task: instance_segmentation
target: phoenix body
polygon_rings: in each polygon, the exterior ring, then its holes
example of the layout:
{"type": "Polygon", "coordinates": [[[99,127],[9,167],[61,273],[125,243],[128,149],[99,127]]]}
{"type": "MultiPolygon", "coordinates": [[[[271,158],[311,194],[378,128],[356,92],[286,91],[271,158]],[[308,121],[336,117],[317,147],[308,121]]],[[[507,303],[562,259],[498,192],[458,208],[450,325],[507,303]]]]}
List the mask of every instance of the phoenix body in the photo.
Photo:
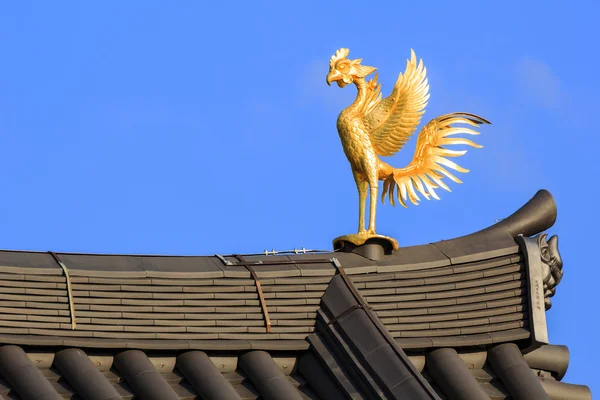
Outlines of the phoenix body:
{"type": "Polygon", "coordinates": [[[335,81],[341,88],[353,83],[359,91],[354,103],[341,112],[337,120],[337,128],[345,154],[350,164],[359,195],[359,214],[358,235],[375,235],[376,201],[378,197],[379,181],[384,181],[381,199],[382,203],[388,194],[390,202],[395,206],[395,196],[401,205],[406,207],[408,201],[416,205],[420,200],[418,193],[427,199],[431,198],[440,199],[434,189],[441,188],[450,191],[449,187],[441,180],[445,177],[457,183],[463,183],[449,172],[448,168],[464,173],[469,172],[447,158],[464,155],[467,150],[447,150],[446,145],[464,145],[481,148],[469,139],[449,137],[459,133],[475,135],[479,133],[471,128],[490,122],[476,115],[467,113],[451,113],[433,119],[422,128],[418,136],[415,154],[409,165],[403,168],[394,168],[378,157],[395,155],[413,134],[420,123],[429,97],[429,87],[422,59],[418,63],[413,50],[404,73],[400,73],[392,92],[388,97],[382,99],[381,85],[377,83],[377,75],[367,82],[366,77],[375,71],[374,67],[361,65],[362,59],[348,59],[349,49],[342,48],[331,57],[329,71],[326,80],[329,85],[335,81]],[[366,195],[370,196],[368,229],[365,228],[366,195]]]}

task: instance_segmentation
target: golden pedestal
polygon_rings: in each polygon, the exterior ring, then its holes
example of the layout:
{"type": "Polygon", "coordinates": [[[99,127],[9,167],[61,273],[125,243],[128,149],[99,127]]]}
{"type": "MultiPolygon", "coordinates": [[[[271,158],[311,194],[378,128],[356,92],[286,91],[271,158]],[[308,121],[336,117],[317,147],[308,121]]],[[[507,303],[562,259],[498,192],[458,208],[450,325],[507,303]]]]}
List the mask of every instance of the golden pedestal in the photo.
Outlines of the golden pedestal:
{"type": "Polygon", "coordinates": [[[349,234],[338,237],[333,240],[333,246],[335,251],[352,252],[367,256],[367,258],[373,258],[367,254],[372,254],[377,258],[373,252],[366,249],[374,246],[382,248],[384,254],[390,254],[399,248],[397,240],[387,236],[376,234],[349,234]]]}

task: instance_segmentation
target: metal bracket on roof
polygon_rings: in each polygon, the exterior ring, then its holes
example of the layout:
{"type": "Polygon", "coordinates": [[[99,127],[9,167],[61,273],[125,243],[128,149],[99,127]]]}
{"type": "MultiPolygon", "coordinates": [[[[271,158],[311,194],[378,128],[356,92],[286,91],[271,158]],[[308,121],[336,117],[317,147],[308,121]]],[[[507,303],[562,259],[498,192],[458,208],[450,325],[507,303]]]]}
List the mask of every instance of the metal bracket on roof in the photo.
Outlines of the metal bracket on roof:
{"type": "Polygon", "coordinates": [[[323,250],[312,250],[306,249],[304,246],[300,249],[295,248],[292,250],[287,250],[277,251],[273,249],[271,251],[265,250],[263,254],[267,256],[271,255],[284,254],[303,254],[318,253],[329,252],[331,251],[323,250]]]}
{"type": "Polygon", "coordinates": [[[342,269],[343,271],[341,264],[338,259],[334,257],[334,258],[331,259],[331,261],[338,270],[342,269]]]}
{"type": "Polygon", "coordinates": [[[226,259],[222,255],[214,253],[215,257],[219,258],[225,265],[230,266],[235,265],[234,263],[226,259]]]}
{"type": "Polygon", "coordinates": [[[67,266],[61,261],[57,254],[49,250],[48,252],[62,269],[66,278],[67,292],[68,296],[70,313],[71,319],[71,329],[74,330],[76,329],[76,320],[74,302],[74,297],[73,299],[71,280],[69,274],[67,266]]]}
{"type": "Polygon", "coordinates": [[[255,282],[255,284],[259,298],[260,303],[265,321],[266,333],[271,333],[271,322],[268,311],[261,284],[259,279],[253,267],[249,265],[242,255],[234,255],[250,273],[255,282]]]}
{"type": "MultiPolygon", "coordinates": [[[[345,271],[338,259],[334,257],[330,260],[334,265],[345,283],[355,298],[358,304],[358,306],[366,311],[369,310],[374,312],[372,307],[365,301],[356,288],[353,283],[348,276],[345,271]]],[[[368,317],[373,320],[372,316],[367,312],[368,317]]]]}
{"type": "Polygon", "coordinates": [[[239,266],[243,267],[252,266],[275,265],[297,265],[304,264],[327,263],[331,263],[333,260],[326,258],[317,259],[313,258],[303,259],[296,259],[292,260],[288,259],[278,260],[266,260],[248,261],[244,259],[244,261],[234,262],[228,260],[224,257],[234,257],[240,259],[240,257],[247,256],[260,256],[264,254],[246,254],[242,255],[236,254],[224,256],[219,254],[213,255],[218,258],[224,265],[231,266],[239,266]]]}
{"type": "MultiPolygon", "coordinates": [[[[261,253],[246,253],[242,255],[246,256],[272,256],[286,254],[293,254],[297,255],[304,254],[327,253],[331,253],[331,250],[313,250],[302,247],[301,249],[295,248],[291,250],[275,250],[273,249],[270,251],[266,249],[261,253]]],[[[226,264],[227,260],[225,260],[223,255],[215,254],[215,256],[221,259],[226,264]]],[[[339,250],[335,249],[334,252],[339,250]]],[[[231,265],[236,265],[235,263],[231,265]]]]}
{"type": "Polygon", "coordinates": [[[327,323],[320,331],[320,333],[324,333],[328,328],[340,319],[349,314],[353,311],[359,309],[364,309],[362,305],[358,304],[357,304],[350,307],[344,311],[336,317],[330,320],[327,323]]]}

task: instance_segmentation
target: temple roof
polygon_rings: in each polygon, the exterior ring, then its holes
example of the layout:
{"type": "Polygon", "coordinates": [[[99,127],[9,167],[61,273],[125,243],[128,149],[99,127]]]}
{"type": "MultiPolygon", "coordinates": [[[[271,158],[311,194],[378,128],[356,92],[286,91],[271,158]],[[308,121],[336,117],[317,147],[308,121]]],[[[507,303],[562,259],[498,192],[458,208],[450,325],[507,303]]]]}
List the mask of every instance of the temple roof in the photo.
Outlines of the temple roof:
{"type": "MultiPolygon", "coordinates": [[[[337,391],[338,383],[323,365],[319,354],[313,350],[300,354],[257,350],[241,353],[188,351],[180,353],[160,353],[136,350],[125,350],[114,353],[95,353],[74,348],[67,348],[52,352],[9,345],[0,349],[0,358],[5,376],[0,382],[0,399],[27,399],[42,394],[49,397],[36,397],[47,399],[69,399],[130,399],[134,396],[144,399],[196,399],[199,394],[201,399],[256,399],[260,398],[293,399],[342,399],[337,391]],[[268,397],[273,391],[288,395],[286,397],[268,397]]],[[[495,370],[486,351],[457,351],[453,349],[439,349],[426,355],[409,352],[407,357],[440,398],[456,399],[477,397],[455,397],[449,382],[471,382],[470,389],[481,390],[491,399],[510,399],[511,378],[495,370]],[[479,387],[472,385],[473,379],[479,387]],[[451,394],[445,396],[444,390],[451,394]]],[[[528,366],[532,375],[552,399],[590,399],[589,388],[560,382],[568,363],[568,350],[563,346],[545,346],[523,357],[508,345],[501,351],[517,357],[517,363],[528,366]]],[[[349,398],[373,398],[354,390],[349,398]]]]}
{"type": "Polygon", "coordinates": [[[542,191],[513,215],[484,230],[459,238],[419,246],[405,247],[386,255],[371,250],[380,244],[373,242],[352,250],[303,254],[184,256],[108,255],[10,251],[0,251],[0,343],[6,345],[0,349],[0,398],[79,398],[117,399],[137,396],[143,399],[214,398],[401,398],[411,393],[412,398],[524,398],[519,393],[548,394],[552,399],[566,392],[571,399],[592,398],[587,387],[560,383],[568,364],[568,349],[550,345],[544,316],[563,274],[556,238],[537,235],[553,225],[557,211],[549,192],[542,191]],[[515,365],[531,379],[515,379],[507,365],[515,365]]]}
{"type": "Polygon", "coordinates": [[[60,265],[47,253],[0,252],[0,311],[4,324],[0,329],[0,333],[6,342],[25,345],[33,342],[57,345],[110,347],[135,345],[141,348],[152,348],[163,345],[180,349],[205,349],[213,340],[218,347],[227,339],[238,350],[261,347],[273,340],[291,350],[299,350],[306,346],[304,340],[314,329],[316,314],[322,297],[337,269],[336,264],[343,267],[355,286],[404,348],[417,348],[447,345],[455,346],[492,343],[504,340],[517,340],[529,337],[525,269],[522,255],[514,241],[503,247],[496,241],[490,251],[499,257],[481,259],[470,256],[474,261],[454,264],[433,245],[406,249],[413,261],[420,254],[420,260],[409,263],[394,255],[379,261],[372,261],[351,253],[327,253],[310,255],[245,257],[248,266],[254,266],[273,328],[267,333],[256,283],[249,270],[233,257],[222,257],[236,265],[226,265],[216,257],[163,257],[54,254],[68,270],[77,328],[72,329],[69,291],[60,265]]]}

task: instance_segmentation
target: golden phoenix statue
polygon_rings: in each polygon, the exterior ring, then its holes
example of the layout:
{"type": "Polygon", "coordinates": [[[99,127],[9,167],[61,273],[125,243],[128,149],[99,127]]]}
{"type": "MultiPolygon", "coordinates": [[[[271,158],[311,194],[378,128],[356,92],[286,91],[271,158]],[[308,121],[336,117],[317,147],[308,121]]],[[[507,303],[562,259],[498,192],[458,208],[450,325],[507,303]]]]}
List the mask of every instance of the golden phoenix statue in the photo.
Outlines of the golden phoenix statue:
{"type": "Polygon", "coordinates": [[[344,240],[359,246],[372,237],[386,238],[396,250],[398,246],[396,240],[375,234],[376,204],[380,180],[384,182],[381,201],[388,195],[391,203],[395,205],[395,191],[400,204],[406,208],[408,200],[416,206],[420,200],[417,192],[427,198],[439,199],[434,188],[451,189],[441,180],[445,177],[457,183],[463,183],[448,171],[445,167],[464,173],[469,172],[448,159],[466,154],[466,150],[447,150],[446,145],[465,145],[477,148],[483,147],[467,139],[449,137],[456,134],[476,134],[480,133],[463,125],[474,127],[491,123],[480,116],[468,113],[449,113],[433,119],[422,128],[418,136],[415,154],[411,162],[405,168],[394,168],[381,160],[378,156],[392,156],[400,150],[418,127],[429,97],[429,87],[422,59],[418,62],[412,49],[404,74],[400,73],[392,92],[388,97],[382,100],[381,85],[377,83],[377,73],[371,81],[364,79],[377,69],[373,67],[361,65],[362,59],[348,59],[349,49],[343,47],[331,57],[329,72],[326,79],[328,85],[335,81],[342,88],[353,82],[359,91],[354,103],[341,112],[337,120],[337,128],[344,151],[350,163],[359,196],[359,215],[358,234],[339,237],[334,242],[344,240]],[[370,196],[369,228],[365,230],[365,213],[367,192],[370,196]]]}

